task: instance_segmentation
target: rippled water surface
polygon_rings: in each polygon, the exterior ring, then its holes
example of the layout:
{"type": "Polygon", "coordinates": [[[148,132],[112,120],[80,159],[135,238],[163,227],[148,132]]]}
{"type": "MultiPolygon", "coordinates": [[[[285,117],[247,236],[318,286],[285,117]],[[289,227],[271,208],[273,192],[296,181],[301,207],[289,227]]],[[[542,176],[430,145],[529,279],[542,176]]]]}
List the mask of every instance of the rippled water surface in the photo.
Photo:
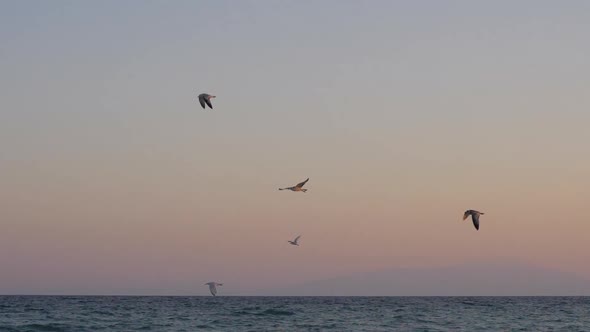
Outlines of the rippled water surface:
{"type": "Polygon", "coordinates": [[[116,297],[0,296],[0,331],[201,331],[322,331],[326,330],[343,331],[577,331],[590,331],[590,297],[116,297]]]}

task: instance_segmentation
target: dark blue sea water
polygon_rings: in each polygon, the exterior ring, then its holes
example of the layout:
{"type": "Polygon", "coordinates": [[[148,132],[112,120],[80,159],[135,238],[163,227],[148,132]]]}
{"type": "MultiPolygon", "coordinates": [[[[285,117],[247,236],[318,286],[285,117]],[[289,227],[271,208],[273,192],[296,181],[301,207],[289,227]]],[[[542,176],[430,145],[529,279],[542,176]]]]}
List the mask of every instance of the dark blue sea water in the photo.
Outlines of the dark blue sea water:
{"type": "Polygon", "coordinates": [[[47,296],[0,296],[0,331],[185,331],[401,331],[590,331],[590,297],[159,297],[47,296]]]}

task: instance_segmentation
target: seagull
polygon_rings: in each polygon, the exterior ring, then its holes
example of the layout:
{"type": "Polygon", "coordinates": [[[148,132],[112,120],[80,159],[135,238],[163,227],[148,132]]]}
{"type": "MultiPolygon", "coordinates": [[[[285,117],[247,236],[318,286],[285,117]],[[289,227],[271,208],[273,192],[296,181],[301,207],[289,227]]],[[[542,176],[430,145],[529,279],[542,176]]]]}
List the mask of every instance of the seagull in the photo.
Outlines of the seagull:
{"type": "Polygon", "coordinates": [[[463,220],[464,220],[471,216],[474,226],[477,229],[475,230],[479,230],[479,217],[480,215],[484,215],[484,213],[474,210],[468,210],[464,212],[463,220]]]}
{"type": "Polygon", "coordinates": [[[206,109],[206,104],[209,108],[213,109],[210,99],[217,97],[216,96],[203,93],[198,96],[198,99],[203,109],[206,109]]]}
{"type": "Polygon", "coordinates": [[[217,290],[216,286],[223,286],[223,284],[221,283],[211,282],[207,282],[209,283],[205,283],[205,285],[208,285],[210,291],[213,296],[216,296],[217,292],[217,290]]]}
{"type": "Polygon", "coordinates": [[[299,246],[298,241],[301,236],[300,234],[299,236],[298,236],[292,241],[286,241],[292,245],[297,246],[299,246]]]}
{"type": "Polygon", "coordinates": [[[308,190],[302,188],[309,180],[309,178],[306,179],[306,180],[300,183],[293,187],[279,188],[279,190],[284,190],[299,191],[305,192],[308,190]]]}

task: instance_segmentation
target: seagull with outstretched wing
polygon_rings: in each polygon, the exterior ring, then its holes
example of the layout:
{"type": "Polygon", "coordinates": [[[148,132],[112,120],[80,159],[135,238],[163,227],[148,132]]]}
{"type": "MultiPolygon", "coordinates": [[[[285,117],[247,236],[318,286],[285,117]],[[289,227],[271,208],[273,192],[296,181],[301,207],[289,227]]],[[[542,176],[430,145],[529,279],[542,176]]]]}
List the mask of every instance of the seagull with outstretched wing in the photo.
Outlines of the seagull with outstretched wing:
{"type": "Polygon", "coordinates": [[[279,190],[289,190],[293,191],[298,192],[298,191],[305,192],[308,190],[303,188],[302,188],[309,180],[309,178],[306,179],[306,180],[302,182],[297,184],[296,186],[283,188],[279,188],[279,190]]]}
{"type": "Polygon", "coordinates": [[[211,100],[212,98],[216,98],[216,96],[207,94],[208,93],[203,93],[198,96],[198,99],[203,109],[207,109],[206,108],[207,105],[210,109],[214,108],[212,106],[211,100]]]}
{"type": "Polygon", "coordinates": [[[286,241],[292,245],[297,246],[299,246],[299,243],[298,242],[301,236],[302,235],[297,236],[293,241],[286,241]]]}
{"type": "Polygon", "coordinates": [[[217,292],[217,287],[215,286],[223,286],[223,283],[209,282],[204,284],[207,285],[208,285],[210,291],[213,296],[216,296],[217,292]]]}

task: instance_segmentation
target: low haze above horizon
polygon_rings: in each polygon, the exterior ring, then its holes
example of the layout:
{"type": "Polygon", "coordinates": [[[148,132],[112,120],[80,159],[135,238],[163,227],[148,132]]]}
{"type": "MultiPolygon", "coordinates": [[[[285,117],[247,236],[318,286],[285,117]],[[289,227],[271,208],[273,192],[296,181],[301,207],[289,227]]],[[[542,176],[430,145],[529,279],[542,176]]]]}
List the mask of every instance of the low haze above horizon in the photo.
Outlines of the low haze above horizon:
{"type": "Polygon", "coordinates": [[[316,1],[47,1],[0,1],[0,267],[0,294],[209,294],[206,281],[224,282],[220,295],[278,288],[361,273],[402,268],[432,268],[489,262],[537,266],[590,280],[590,221],[585,207],[590,200],[590,42],[590,2],[584,1],[316,1]],[[478,232],[462,213],[469,209],[483,211],[478,232]],[[213,109],[202,110],[196,97],[201,93],[214,94],[213,109]],[[308,179],[307,193],[276,190],[308,179]],[[299,247],[286,243],[301,234],[299,247]]]}

